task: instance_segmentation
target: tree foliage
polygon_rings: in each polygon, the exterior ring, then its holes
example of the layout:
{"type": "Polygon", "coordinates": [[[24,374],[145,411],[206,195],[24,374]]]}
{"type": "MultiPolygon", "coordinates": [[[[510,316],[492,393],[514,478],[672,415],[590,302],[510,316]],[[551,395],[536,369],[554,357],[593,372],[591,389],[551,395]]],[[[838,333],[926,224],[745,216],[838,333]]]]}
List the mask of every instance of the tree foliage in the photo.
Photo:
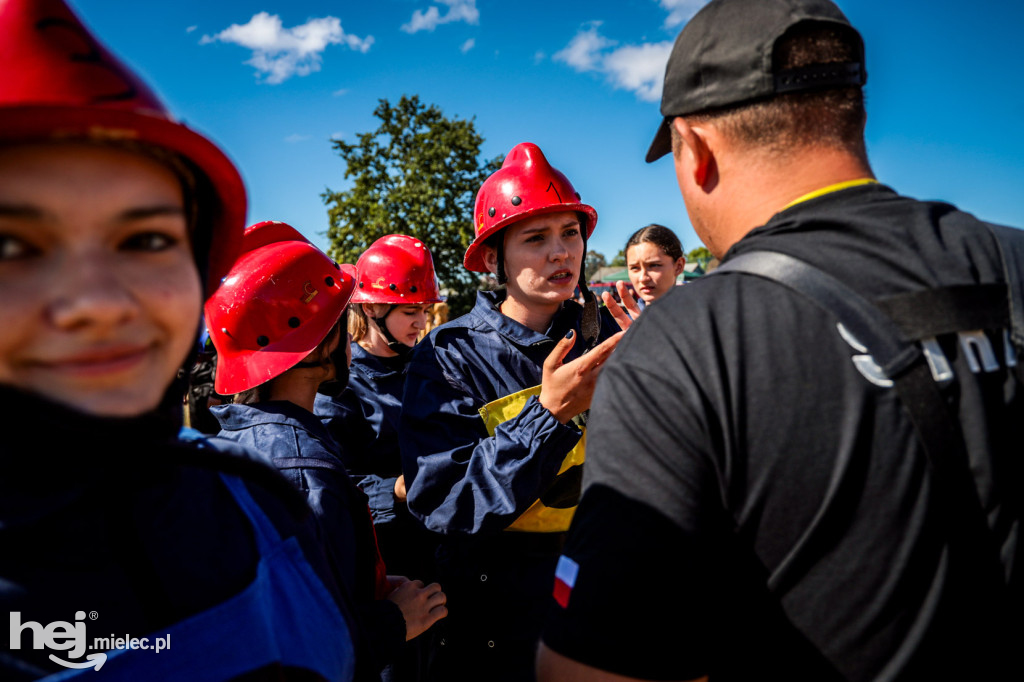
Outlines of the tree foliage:
{"type": "Polygon", "coordinates": [[[593,280],[595,273],[601,268],[607,265],[605,255],[594,250],[589,250],[586,255],[585,262],[585,279],[589,281],[593,280]]]}
{"type": "Polygon", "coordinates": [[[620,249],[619,251],[609,264],[611,266],[618,266],[625,267],[627,263],[624,249],[620,249]]]}
{"type": "Polygon", "coordinates": [[[446,117],[436,105],[425,106],[417,96],[403,96],[395,106],[382,98],[373,114],[381,123],[375,131],[358,134],[355,144],[334,138],[332,146],[346,163],[344,178],[353,182],[349,189],[338,191],[327,189],[321,196],[328,208],[330,255],[339,262],[355,263],[361,253],[377,239],[392,232],[418,237],[430,248],[439,279],[449,295],[449,308],[454,316],[470,309],[480,279],[461,265],[464,254],[474,235],[472,211],[475,194],[487,176],[500,167],[501,158],[479,161],[482,136],[477,133],[473,121],[446,117]]]}
{"type": "Polygon", "coordinates": [[[702,247],[696,247],[686,254],[686,261],[690,263],[697,262],[704,268],[713,257],[710,251],[705,247],[701,246],[702,247]]]}

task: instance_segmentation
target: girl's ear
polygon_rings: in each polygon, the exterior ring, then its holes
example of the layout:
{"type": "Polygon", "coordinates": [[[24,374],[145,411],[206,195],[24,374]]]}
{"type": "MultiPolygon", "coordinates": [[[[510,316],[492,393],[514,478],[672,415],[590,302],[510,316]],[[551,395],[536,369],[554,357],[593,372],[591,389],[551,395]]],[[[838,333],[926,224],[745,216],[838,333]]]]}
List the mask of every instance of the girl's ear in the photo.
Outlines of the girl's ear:
{"type": "Polygon", "coordinates": [[[484,263],[490,273],[496,276],[497,274],[497,250],[485,244],[482,251],[484,263]]]}

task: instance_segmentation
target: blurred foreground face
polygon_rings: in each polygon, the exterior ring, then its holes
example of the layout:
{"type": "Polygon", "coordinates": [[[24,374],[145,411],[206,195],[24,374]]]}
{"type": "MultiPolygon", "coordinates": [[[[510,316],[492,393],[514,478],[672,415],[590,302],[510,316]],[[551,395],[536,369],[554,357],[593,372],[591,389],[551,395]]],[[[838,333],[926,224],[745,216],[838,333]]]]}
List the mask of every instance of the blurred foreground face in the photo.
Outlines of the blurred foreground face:
{"type": "Polygon", "coordinates": [[[121,150],[68,143],[0,148],[0,382],[103,416],[135,416],[156,407],[194,342],[201,308],[200,278],[189,245],[180,181],[168,168],[142,155],[121,150]]]}

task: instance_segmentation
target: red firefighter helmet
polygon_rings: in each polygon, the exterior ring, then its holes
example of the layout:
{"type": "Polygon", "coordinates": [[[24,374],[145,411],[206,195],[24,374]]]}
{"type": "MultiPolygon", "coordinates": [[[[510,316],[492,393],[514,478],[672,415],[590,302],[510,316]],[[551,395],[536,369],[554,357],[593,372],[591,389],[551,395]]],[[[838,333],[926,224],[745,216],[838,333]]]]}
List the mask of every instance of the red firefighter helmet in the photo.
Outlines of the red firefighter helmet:
{"type": "Polygon", "coordinates": [[[591,235],[597,223],[597,212],[591,206],[581,203],[579,195],[564,174],[551,166],[538,146],[531,143],[520,143],[513,148],[506,157],[501,168],[486,179],[477,194],[474,211],[475,238],[465,253],[464,266],[471,271],[488,272],[481,250],[484,242],[492,235],[511,224],[532,216],[563,211],[575,211],[586,215],[586,237],[591,235]]]}
{"type": "Polygon", "coordinates": [[[220,287],[205,304],[205,316],[211,337],[218,351],[215,390],[225,396],[255,387],[283,373],[301,361],[320,344],[341,316],[355,287],[355,272],[352,266],[339,266],[292,227],[282,222],[266,221],[247,228],[242,240],[242,253],[220,287]]]}
{"type": "Polygon", "coordinates": [[[446,300],[440,294],[437,280],[430,252],[420,240],[406,235],[392,234],[378,239],[362,253],[356,264],[358,286],[352,298],[352,303],[381,303],[397,305],[434,303],[446,300]]]}
{"type": "Polygon", "coordinates": [[[201,250],[209,255],[206,290],[212,292],[235,259],[245,222],[246,198],[243,181],[231,161],[210,141],[174,120],[164,105],[139,78],[104,47],[61,0],[3,0],[0,9],[0,144],[58,141],[93,140],[114,143],[139,142],[171,151],[186,160],[199,183],[196,192],[211,243],[201,250]]]}

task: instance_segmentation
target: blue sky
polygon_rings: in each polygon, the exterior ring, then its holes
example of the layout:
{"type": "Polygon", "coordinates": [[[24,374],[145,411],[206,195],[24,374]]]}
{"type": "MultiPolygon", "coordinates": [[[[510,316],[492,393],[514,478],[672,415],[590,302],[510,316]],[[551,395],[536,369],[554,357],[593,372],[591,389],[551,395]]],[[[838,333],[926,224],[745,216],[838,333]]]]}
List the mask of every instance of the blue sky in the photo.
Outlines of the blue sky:
{"type": "MultiPolygon", "coordinates": [[[[689,224],[669,159],[647,165],[642,159],[658,123],[661,80],[671,41],[703,0],[621,0],[612,2],[460,0],[180,0],[154,3],[101,0],[69,0],[102,40],[153,84],[179,117],[217,141],[239,165],[250,194],[249,223],[270,218],[290,222],[323,248],[328,217],[319,193],[345,187],[343,161],[332,152],[328,139],[376,129],[372,113],[379,99],[415,94],[452,116],[475,119],[486,157],[498,156],[523,140],[537,143],[600,214],[591,246],[612,258],[635,229],[654,221],[677,230],[687,251],[700,245],[689,224]]],[[[1024,42],[1024,3],[1013,1],[842,0],[838,3],[865,38],[867,49],[868,153],[878,178],[905,194],[924,199],[944,199],[991,221],[1024,226],[1024,42]]]]}

